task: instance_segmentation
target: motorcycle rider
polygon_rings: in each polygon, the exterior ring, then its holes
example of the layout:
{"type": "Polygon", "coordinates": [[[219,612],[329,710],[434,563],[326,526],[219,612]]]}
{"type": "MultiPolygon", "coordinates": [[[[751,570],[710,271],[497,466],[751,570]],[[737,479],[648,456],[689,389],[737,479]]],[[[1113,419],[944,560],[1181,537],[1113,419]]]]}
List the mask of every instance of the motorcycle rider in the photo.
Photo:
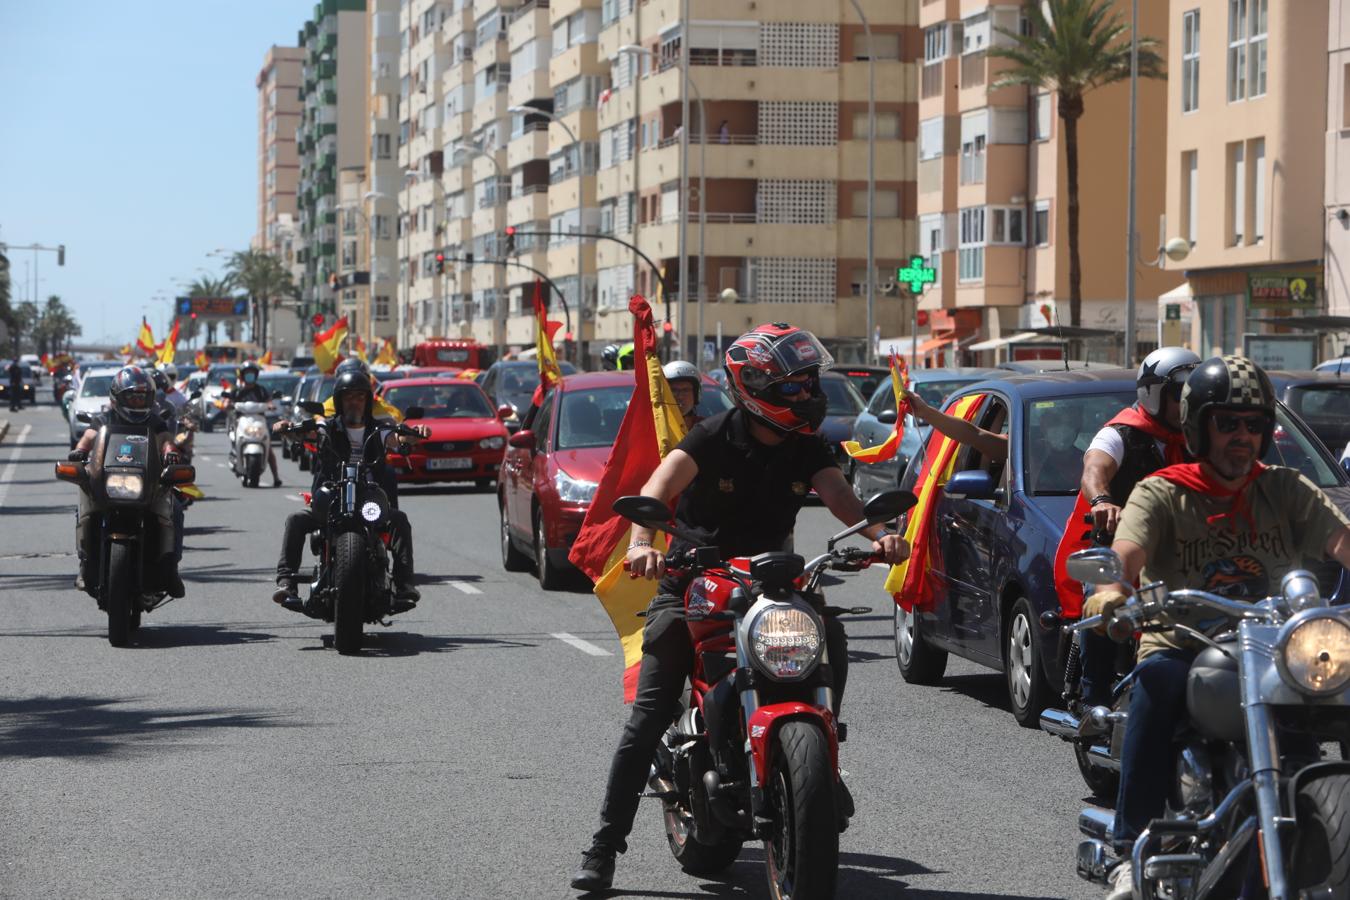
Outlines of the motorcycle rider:
{"type": "MultiPolygon", "coordinates": [[[[811,332],[779,323],[763,325],[740,337],[727,351],[724,364],[735,408],[701,421],[654,471],[640,493],[669,502],[679,497],[674,519],[684,529],[707,535],[727,558],[783,549],[791,536],[797,513],[812,487],[837,519],[851,525],[864,518],[863,506],[845,480],[828,446],[818,432],[827,408],[819,374],[833,364],[830,355],[811,332]]],[[[633,709],[611,764],[598,829],[570,884],[575,890],[606,890],[612,882],[616,855],[624,850],[657,743],[675,714],[686,679],[692,668],[692,646],[683,615],[683,596],[690,577],[665,573],[665,558],[653,545],[654,531],[635,524],[627,554],[630,576],[662,579],[645,618],[642,659],[633,709]]],[[[826,640],[835,679],[836,706],[843,695],[848,670],[844,630],[833,617],[826,617],[826,640]]],[[[889,563],[898,563],[909,555],[903,539],[876,524],[862,531],[889,563]]],[[[671,552],[689,548],[677,538],[671,552]]],[[[845,815],[852,813],[850,801],[844,799],[845,815]]]]}
{"type": "MultiPolygon", "coordinates": [[[[370,381],[372,396],[377,383],[367,364],[357,357],[348,357],[338,364],[335,370],[335,377],[350,371],[358,372],[364,376],[370,381]]],[[[403,414],[399,409],[385,402],[380,397],[373,397],[374,403],[373,414],[376,419],[386,420],[396,424],[403,422],[403,414]]],[[[337,414],[334,398],[330,396],[324,403],[324,417],[331,417],[337,414]]]]}
{"type": "Polygon", "coordinates": [[[682,360],[672,360],[663,367],[663,372],[683,416],[686,429],[690,429],[705,418],[696,414],[695,410],[701,398],[702,380],[698,369],[689,362],[682,360]]]}
{"type": "Polygon", "coordinates": [[[618,370],[631,370],[635,367],[634,352],[634,346],[631,341],[621,346],[617,344],[609,344],[602,350],[602,369],[607,371],[618,370]]]}
{"type": "MultiPolygon", "coordinates": [[[[227,414],[229,414],[234,404],[246,402],[270,403],[273,399],[269,391],[258,382],[262,367],[255,361],[249,359],[237,369],[237,383],[232,392],[222,395],[227,414]]],[[[273,487],[280,487],[282,483],[278,473],[278,467],[274,448],[268,443],[268,463],[273,479],[273,487]]]]}
{"type": "MultiPolygon", "coordinates": [[[[151,377],[139,366],[126,366],[114,376],[110,390],[108,407],[93,417],[68,458],[86,461],[103,424],[147,425],[159,447],[161,461],[167,464],[177,460],[177,448],[165,422],[155,411],[155,388],[151,377]]],[[[176,516],[176,505],[171,487],[161,485],[154,498],[151,509],[157,522],[159,587],[174,598],[184,597],[185,589],[178,572],[181,541],[175,519],[181,522],[181,515],[176,516]]],[[[97,539],[95,509],[89,491],[82,489],[79,496],[76,537],[79,566],[76,588],[89,592],[90,557],[97,539]]]]}
{"type": "MultiPolygon", "coordinates": [[[[397,449],[399,439],[393,432],[379,424],[372,414],[372,393],[369,378],[358,371],[349,370],[336,378],[333,397],[341,413],[324,420],[327,439],[332,442],[334,453],[319,454],[314,479],[314,489],[339,477],[338,467],[346,460],[359,457],[372,431],[381,433],[385,452],[397,449]]],[[[310,506],[288,516],[283,535],[283,546],[276,573],[278,589],[273,595],[274,602],[289,606],[301,603],[297,591],[298,572],[305,539],[310,532],[318,530],[324,524],[310,506]]],[[[414,573],[411,527],[406,514],[394,507],[390,511],[392,538],[390,545],[393,561],[394,599],[416,603],[421,597],[413,585],[414,573]]],[[[382,456],[373,469],[378,470],[387,467],[382,456]]],[[[430,430],[422,425],[419,430],[425,438],[430,430]]]]}
{"type": "Polygon", "coordinates": [[[8,378],[9,388],[10,411],[13,412],[22,410],[22,393],[23,385],[22,368],[19,361],[16,357],[11,362],[6,369],[8,378]]]}
{"type": "MultiPolygon", "coordinates": [[[[1169,589],[1196,588],[1254,602],[1276,591],[1282,575],[1308,560],[1329,556],[1350,567],[1350,522],[1313,483],[1295,469],[1259,463],[1273,440],[1276,404],[1274,389],[1266,373],[1245,357],[1226,356],[1207,359],[1189,374],[1180,398],[1181,425],[1187,450],[1199,462],[1171,465],[1137,483],[1120,517],[1112,547],[1124,563],[1124,583],[1098,590],[1086,600],[1083,615],[1109,614],[1126,601],[1126,586],[1142,575],[1144,582],[1163,581],[1169,589]]],[[[1127,849],[1151,820],[1163,814],[1173,768],[1169,747],[1176,725],[1185,712],[1186,675],[1196,650],[1175,632],[1142,634],[1121,757],[1120,780],[1113,839],[1124,860],[1111,872],[1109,900],[1130,898],[1132,873],[1127,849]]]]}

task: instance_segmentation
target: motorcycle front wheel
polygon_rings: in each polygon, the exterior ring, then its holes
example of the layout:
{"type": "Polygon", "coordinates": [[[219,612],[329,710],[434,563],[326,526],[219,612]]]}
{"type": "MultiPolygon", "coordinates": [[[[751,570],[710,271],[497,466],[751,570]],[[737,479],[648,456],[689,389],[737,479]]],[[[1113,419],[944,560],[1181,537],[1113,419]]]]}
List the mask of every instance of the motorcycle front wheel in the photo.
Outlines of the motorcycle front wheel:
{"type": "Polygon", "coordinates": [[[122,647],[128,643],[132,626],[132,610],[136,600],[136,548],[129,543],[113,542],[109,545],[108,568],[104,583],[104,606],[108,620],[108,641],[113,646],[122,647]]]}
{"type": "Polygon", "coordinates": [[[770,839],[765,841],[766,872],[770,894],[774,900],[811,900],[834,897],[838,863],[838,819],[835,801],[834,778],[827,741],[819,726],[811,722],[795,720],[782,725],[776,736],[772,773],[766,786],[774,831],[770,839]]]}
{"type": "Polygon", "coordinates": [[[1313,896],[1336,900],[1350,900],[1350,773],[1334,772],[1311,779],[1300,786],[1295,802],[1298,826],[1290,873],[1300,896],[1313,896]]]}
{"type": "Polygon", "coordinates": [[[365,561],[366,557],[365,536],[357,531],[348,531],[337,536],[334,542],[333,573],[334,596],[334,644],[339,653],[350,654],[359,652],[362,646],[364,618],[364,593],[366,585],[365,561]]]}

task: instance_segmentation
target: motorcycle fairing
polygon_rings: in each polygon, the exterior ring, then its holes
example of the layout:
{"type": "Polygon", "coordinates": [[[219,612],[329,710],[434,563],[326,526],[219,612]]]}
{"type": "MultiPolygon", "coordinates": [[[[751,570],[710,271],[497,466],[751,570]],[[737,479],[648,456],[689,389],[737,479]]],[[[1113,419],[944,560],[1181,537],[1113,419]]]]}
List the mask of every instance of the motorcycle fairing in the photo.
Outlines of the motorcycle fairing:
{"type": "Polygon", "coordinates": [[[749,722],[749,741],[756,774],[756,784],[767,784],[773,741],[778,729],[784,722],[796,719],[816,720],[828,738],[832,767],[838,772],[838,736],[836,724],[832,711],[820,707],[799,702],[788,702],[759,707],[751,716],[749,722]]]}

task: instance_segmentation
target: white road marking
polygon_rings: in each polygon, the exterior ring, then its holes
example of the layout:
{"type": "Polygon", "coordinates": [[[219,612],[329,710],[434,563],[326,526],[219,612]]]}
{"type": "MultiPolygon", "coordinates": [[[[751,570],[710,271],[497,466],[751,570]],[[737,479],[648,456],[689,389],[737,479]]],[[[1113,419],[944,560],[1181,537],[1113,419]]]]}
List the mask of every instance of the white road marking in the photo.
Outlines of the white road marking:
{"type": "Polygon", "coordinates": [[[296,494],[287,493],[283,495],[285,499],[297,502],[304,503],[304,498],[296,494]]]}
{"type": "Polygon", "coordinates": [[[464,593],[473,595],[482,594],[482,591],[470,583],[462,581],[453,580],[446,582],[451,586],[464,593]]]}
{"type": "Polygon", "coordinates": [[[17,437],[7,465],[0,477],[0,506],[3,506],[14,473],[14,469],[21,452],[21,448],[32,428],[31,424],[25,424],[17,437]]]}
{"type": "Polygon", "coordinates": [[[226,464],[222,463],[216,463],[217,467],[222,468],[227,468],[226,464]]]}
{"type": "Polygon", "coordinates": [[[552,633],[551,636],[572,646],[591,656],[609,656],[613,655],[611,652],[569,633],[563,632],[561,633],[552,633]]]}
{"type": "Polygon", "coordinates": [[[204,461],[212,461],[212,457],[202,454],[198,454],[198,458],[204,461]]]}

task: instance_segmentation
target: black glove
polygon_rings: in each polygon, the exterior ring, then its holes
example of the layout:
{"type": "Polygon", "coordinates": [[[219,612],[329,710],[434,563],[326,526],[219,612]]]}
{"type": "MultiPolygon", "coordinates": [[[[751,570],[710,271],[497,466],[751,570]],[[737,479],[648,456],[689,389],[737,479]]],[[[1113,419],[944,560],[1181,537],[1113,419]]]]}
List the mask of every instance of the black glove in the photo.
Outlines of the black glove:
{"type": "Polygon", "coordinates": [[[68,455],[67,460],[73,462],[86,462],[88,458],[88,451],[78,450],[71,450],[68,455]]]}

